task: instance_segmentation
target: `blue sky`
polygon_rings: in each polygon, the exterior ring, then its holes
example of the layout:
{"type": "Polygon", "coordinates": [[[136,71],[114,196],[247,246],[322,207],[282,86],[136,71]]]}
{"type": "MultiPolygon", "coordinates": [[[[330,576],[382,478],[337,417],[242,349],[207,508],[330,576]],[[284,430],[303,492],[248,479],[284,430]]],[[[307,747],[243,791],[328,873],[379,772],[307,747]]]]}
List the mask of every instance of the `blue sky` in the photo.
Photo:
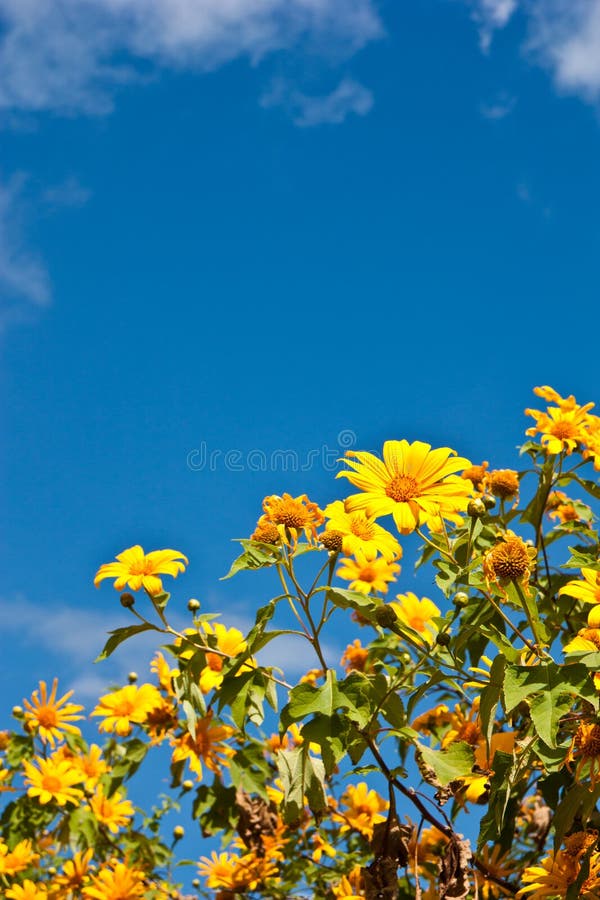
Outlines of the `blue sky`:
{"type": "MultiPolygon", "coordinates": [[[[344,445],[377,451],[386,438],[422,439],[496,466],[515,466],[533,385],[548,383],[584,402],[599,397],[594,335],[598,324],[600,0],[564,5],[553,0],[421,0],[417,4],[357,0],[235,0],[153,0],[141,18],[135,0],[27,4],[0,0],[0,280],[2,341],[4,560],[0,613],[4,642],[0,671],[8,707],[55,672],[87,702],[109,681],[136,667],[142,674],[150,645],[140,643],[105,667],[91,666],[106,631],[124,620],[115,591],[91,585],[97,567],[133,543],[180,549],[190,557],[189,572],[175,584],[176,619],[183,622],[190,595],[232,623],[247,623],[270,589],[265,579],[246,577],[219,583],[236,551],[229,539],[251,533],[265,493],[306,492],[322,505],[344,493],[328,463],[344,445]],[[317,457],[307,471],[250,470],[279,449],[317,457]],[[202,453],[220,452],[214,465],[201,467],[202,453]]],[[[293,675],[312,663],[285,648],[293,675]]],[[[411,560],[407,558],[399,588],[414,588],[411,560]]],[[[352,634],[331,641],[332,658],[352,634]]]]}

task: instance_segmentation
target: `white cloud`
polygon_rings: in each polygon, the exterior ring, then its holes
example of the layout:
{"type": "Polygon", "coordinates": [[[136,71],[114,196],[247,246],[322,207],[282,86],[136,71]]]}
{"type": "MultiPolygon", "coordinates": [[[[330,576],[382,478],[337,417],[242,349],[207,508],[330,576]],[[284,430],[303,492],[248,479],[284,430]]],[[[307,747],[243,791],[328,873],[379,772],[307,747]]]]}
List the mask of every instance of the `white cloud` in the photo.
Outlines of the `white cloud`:
{"type": "Polygon", "coordinates": [[[49,3],[45,0],[0,0],[0,109],[10,110],[103,113],[111,108],[114,86],[149,76],[148,66],[209,70],[242,56],[255,63],[269,53],[307,46],[326,55],[348,55],[383,33],[373,0],[146,0],[63,0],[59,3],[49,3]]]}
{"type": "Polygon", "coordinates": [[[25,207],[23,199],[24,176],[15,176],[6,183],[0,182],[0,332],[4,331],[9,325],[28,316],[33,308],[47,305],[50,300],[50,284],[48,274],[43,264],[38,257],[27,249],[23,236],[23,220],[25,216],[25,207]]]}
{"type": "Polygon", "coordinates": [[[373,107],[373,96],[370,90],[351,78],[344,78],[333,91],[324,95],[307,95],[297,90],[282,80],[275,82],[271,90],[261,98],[262,106],[269,107],[281,105],[292,116],[294,123],[302,127],[309,127],[325,124],[340,124],[351,114],[365,116],[373,107]]]}
{"type": "Polygon", "coordinates": [[[517,9],[517,0],[477,0],[473,16],[479,27],[480,45],[483,51],[488,52],[494,31],[505,27],[517,9]]]}

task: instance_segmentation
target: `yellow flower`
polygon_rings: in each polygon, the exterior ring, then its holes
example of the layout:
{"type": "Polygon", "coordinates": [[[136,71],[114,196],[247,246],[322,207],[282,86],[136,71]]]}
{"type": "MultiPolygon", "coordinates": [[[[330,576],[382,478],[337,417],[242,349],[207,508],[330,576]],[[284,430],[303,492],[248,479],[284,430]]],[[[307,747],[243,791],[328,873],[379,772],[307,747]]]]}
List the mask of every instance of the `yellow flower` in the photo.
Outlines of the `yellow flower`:
{"type": "Polygon", "coordinates": [[[158,575],[165,574],[175,577],[184,570],[188,560],[183,554],[178,551],[167,549],[159,550],[144,554],[143,548],[138,544],[115,556],[118,561],[102,565],[96,574],[94,582],[97,588],[102,580],[108,578],[115,578],[114,588],[121,592],[127,585],[131,590],[136,591],[143,587],[152,596],[157,596],[163,592],[163,585],[158,575]]]}
{"type": "Polygon", "coordinates": [[[569,582],[559,590],[559,596],[565,595],[582,601],[586,603],[600,604],[600,571],[584,567],[580,570],[584,580],[576,580],[569,582]]]}
{"type": "Polygon", "coordinates": [[[463,741],[475,747],[485,741],[481,726],[479,714],[479,697],[477,697],[473,703],[470,710],[465,715],[459,703],[455,705],[455,710],[451,717],[450,721],[451,727],[445,735],[441,743],[442,748],[445,749],[452,743],[456,741],[463,741]]]}
{"type": "Polygon", "coordinates": [[[439,704],[434,708],[423,713],[416,717],[411,724],[412,729],[426,735],[430,735],[435,732],[452,723],[454,714],[450,712],[449,707],[445,704],[439,704]]]}
{"type": "Polygon", "coordinates": [[[261,516],[254,531],[251,535],[250,540],[274,545],[280,542],[281,536],[277,526],[267,520],[266,516],[261,516]]]}
{"type": "Polygon", "coordinates": [[[317,681],[325,675],[324,671],[321,669],[311,669],[303,675],[300,679],[300,683],[308,683],[313,686],[317,686],[317,681]]]}
{"type": "Polygon", "coordinates": [[[130,801],[122,799],[123,793],[118,791],[110,797],[106,797],[102,786],[98,785],[94,794],[90,800],[90,806],[97,820],[101,823],[107,826],[112,833],[116,834],[121,827],[126,827],[134,813],[134,808],[130,801]]]}
{"type": "Polygon", "coordinates": [[[340,665],[344,666],[347,673],[354,671],[365,672],[369,652],[367,648],[363,648],[359,639],[355,639],[353,643],[348,645],[345,650],[340,661],[340,665]]]}
{"type": "Polygon", "coordinates": [[[5,843],[0,840],[0,875],[13,875],[23,871],[31,865],[35,864],[39,859],[39,855],[33,851],[31,839],[22,840],[10,851],[5,843]]]}
{"type": "MultiPolygon", "coordinates": [[[[519,900],[527,894],[530,894],[529,900],[545,900],[545,898],[566,897],[570,886],[575,882],[580,870],[580,860],[598,840],[598,832],[591,830],[587,832],[578,832],[565,837],[565,849],[556,853],[552,852],[542,860],[540,865],[526,867],[521,876],[527,886],[520,889],[515,896],[519,900]]],[[[595,882],[598,874],[598,853],[592,853],[590,859],[590,873],[581,888],[580,897],[589,896],[587,891],[598,886],[595,882]]]]}
{"type": "Polygon", "coordinates": [[[71,803],[76,804],[83,795],[83,791],[74,785],[81,784],[82,780],[81,772],[74,768],[70,760],[34,757],[33,763],[28,760],[23,761],[26,776],[25,783],[30,785],[27,792],[30,797],[37,797],[40,804],[44,805],[52,801],[56,802],[61,806],[71,803]]]}
{"type": "Polygon", "coordinates": [[[6,890],[5,897],[11,900],[47,900],[48,895],[46,885],[39,883],[37,884],[26,878],[22,885],[14,885],[6,890]]]}
{"type": "Polygon", "coordinates": [[[506,881],[517,869],[517,864],[508,858],[508,854],[504,851],[500,845],[496,845],[491,848],[486,844],[482,850],[480,857],[486,868],[486,873],[474,868],[474,874],[480,897],[484,900],[506,896],[513,896],[513,891],[504,888],[495,881],[490,880],[485,873],[490,874],[500,881],[506,881]]]}
{"type": "Polygon", "coordinates": [[[285,493],[281,496],[272,495],[265,498],[263,502],[264,515],[259,519],[258,529],[265,529],[268,524],[275,525],[282,541],[287,544],[296,542],[300,534],[304,533],[308,541],[317,537],[317,527],[323,523],[324,517],[322,510],[304,494],[294,499],[289,493],[285,493]]]}
{"type": "Polygon", "coordinates": [[[44,681],[39,681],[39,689],[32,692],[31,701],[24,699],[25,712],[24,717],[27,731],[38,735],[44,743],[48,742],[54,748],[56,740],[62,739],[63,733],[80,734],[80,729],[69,723],[84,718],[76,713],[83,711],[83,706],[66,703],[73,694],[72,690],[67,692],[61,699],[56,699],[58,679],[54,678],[50,697],[47,693],[47,687],[44,681]]]}
{"type": "Polygon", "coordinates": [[[535,422],[534,426],[526,430],[526,435],[534,437],[538,432],[542,435],[541,442],[549,454],[557,454],[564,451],[569,455],[585,443],[587,436],[587,429],[590,418],[588,411],[595,405],[591,402],[583,406],[579,406],[572,395],[565,399],[551,388],[545,386],[541,388],[534,388],[534,393],[557,405],[548,407],[547,412],[542,412],[532,409],[526,409],[525,414],[534,418],[535,422]]]}
{"type": "Polygon", "coordinates": [[[400,571],[400,566],[396,563],[389,563],[382,557],[368,562],[361,552],[357,552],[356,559],[344,558],[337,570],[338,577],[350,582],[350,589],[366,594],[378,591],[384,593],[388,592],[388,583],[395,580],[400,571]]]}
{"type": "Polygon", "coordinates": [[[173,688],[173,678],[177,677],[180,673],[178,668],[172,668],[162,652],[157,651],[150,665],[150,670],[157,675],[160,688],[171,697],[175,697],[175,692],[173,688]]]}
{"type": "Polygon", "coordinates": [[[93,855],[93,848],[87,849],[89,850],[76,852],[71,860],[67,860],[64,864],[62,874],[55,876],[54,881],[63,891],[72,892],[80,891],[87,880],[89,865],[93,855]]]}
{"type": "MultiPolygon", "coordinates": [[[[206,635],[214,635],[216,639],[216,648],[226,655],[225,657],[217,653],[206,652],[206,665],[200,674],[199,685],[202,693],[207,694],[213,689],[218,689],[223,681],[222,669],[228,658],[234,658],[245,652],[248,646],[241,631],[233,627],[228,629],[224,624],[218,622],[213,625],[205,621],[202,625],[202,629],[206,635]]],[[[256,666],[253,660],[248,660],[239,669],[237,673],[239,675],[256,666]]]]}
{"type": "Polygon", "coordinates": [[[577,760],[575,771],[575,780],[578,781],[584,769],[589,765],[590,790],[593,790],[600,779],[600,724],[581,722],[574,736],[565,760],[566,767],[571,771],[571,763],[577,760]]]}
{"type": "Polygon", "coordinates": [[[576,636],[571,641],[565,645],[563,649],[565,653],[576,653],[595,652],[600,651],[600,628],[591,628],[587,627],[580,630],[576,636]]]}
{"type": "Polygon", "coordinates": [[[402,549],[397,541],[388,531],[376,524],[374,516],[368,516],[362,509],[347,513],[343,501],[335,501],[325,508],[324,513],[328,520],[326,526],[325,535],[320,536],[322,541],[329,531],[341,535],[341,549],[346,556],[351,556],[360,551],[368,561],[374,560],[379,552],[388,563],[402,557],[402,549]]]}
{"type": "Polygon", "coordinates": [[[440,609],[427,597],[420,599],[411,591],[404,594],[399,594],[396,601],[391,601],[389,605],[393,608],[400,622],[417,632],[431,647],[435,642],[436,636],[439,630],[437,626],[433,623],[432,619],[441,615],[440,609]]]}
{"type": "Polygon", "coordinates": [[[315,832],[311,838],[314,848],[312,852],[312,858],[315,862],[319,863],[324,853],[328,858],[334,858],[336,855],[336,849],[332,846],[330,842],[319,833],[315,832]]]}
{"type": "Polygon", "coordinates": [[[277,865],[265,856],[261,857],[252,852],[241,857],[224,852],[218,854],[213,850],[211,858],[202,857],[198,864],[199,874],[207,878],[206,884],[208,888],[224,888],[233,892],[242,892],[255,890],[261,882],[277,873],[277,865]]]}
{"type": "Polygon", "coordinates": [[[191,771],[195,773],[200,781],[202,777],[202,762],[214,773],[220,774],[221,766],[227,763],[227,759],[233,755],[234,750],[225,743],[234,733],[234,729],[229,726],[212,724],[212,715],[210,714],[196,723],[196,735],[195,739],[187,732],[179,736],[171,738],[171,743],[174,748],[171,761],[175,763],[187,760],[191,771]]]}
{"type": "Polygon", "coordinates": [[[356,785],[349,785],[341,799],[347,808],[339,813],[334,813],[332,817],[334,820],[342,823],[341,833],[354,829],[370,840],[372,839],[374,826],[380,822],[385,821],[385,816],[380,814],[390,806],[374,789],[368,789],[366,782],[361,782],[356,785]]]}
{"type": "Polygon", "coordinates": [[[480,465],[471,465],[461,473],[461,478],[470,480],[477,491],[483,491],[484,487],[484,481],[489,464],[486,460],[480,465]]]}
{"type": "Polygon", "coordinates": [[[516,735],[512,732],[497,732],[490,737],[489,756],[483,735],[474,749],[475,766],[485,774],[474,774],[461,779],[465,788],[463,797],[466,801],[475,803],[484,800],[489,790],[490,778],[493,773],[493,761],[496,752],[513,753],[516,735]]]}
{"type": "Polygon", "coordinates": [[[520,582],[527,592],[529,579],[537,554],[535,548],[527,544],[518,536],[508,529],[499,538],[497,543],[484,555],[483,570],[488,585],[494,582],[503,589],[509,582],[520,582]]]}
{"type": "Polygon", "coordinates": [[[144,896],[146,888],[144,883],[145,873],[134,868],[129,864],[114,861],[107,866],[101,869],[98,874],[92,877],[92,885],[83,888],[83,895],[86,899],[93,898],[93,900],[137,900],[144,896]]]}
{"type": "Polygon", "coordinates": [[[339,885],[332,887],[333,896],[338,900],[361,900],[365,897],[364,888],[364,881],[360,865],[356,865],[347,876],[344,875],[339,885]]]}
{"type": "Polygon", "coordinates": [[[85,791],[92,791],[95,787],[99,780],[108,770],[108,764],[101,758],[102,750],[97,744],[91,744],[87,753],[76,755],[71,758],[71,763],[74,769],[80,770],[85,791]]]}
{"type": "Polygon", "coordinates": [[[385,442],[383,448],[383,461],[370,453],[364,452],[348,451],[346,460],[352,471],[339,472],[337,477],[344,477],[365,493],[353,495],[346,500],[346,508],[350,513],[363,508],[367,515],[377,518],[391,513],[401,534],[408,534],[429,518],[465,510],[471,493],[469,482],[454,473],[469,466],[470,462],[463,458],[450,458],[454,452],[448,448],[432,450],[429,444],[418,441],[409,444],[407,440],[385,442]]]}
{"type": "Polygon", "coordinates": [[[162,699],[158,690],[154,685],[144,684],[140,686],[129,685],[99,698],[99,703],[92,712],[91,716],[101,716],[105,719],[99,724],[99,730],[105,732],[113,731],[121,736],[126,736],[132,731],[132,724],[139,724],[144,723],[152,709],[161,705],[162,699]]]}

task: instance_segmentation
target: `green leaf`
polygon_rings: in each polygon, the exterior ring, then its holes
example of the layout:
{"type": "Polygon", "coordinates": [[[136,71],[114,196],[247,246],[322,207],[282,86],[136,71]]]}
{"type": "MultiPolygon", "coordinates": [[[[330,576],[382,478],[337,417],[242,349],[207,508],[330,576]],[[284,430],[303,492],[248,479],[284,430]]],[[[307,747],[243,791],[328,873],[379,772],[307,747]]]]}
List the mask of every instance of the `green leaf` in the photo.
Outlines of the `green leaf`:
{"type": "Polygon", "coordinates": [[[120,628],[109,632],[111,636],[107,641],[102,651],[95,660],[96,663],[108,658],[120,644],[129,638],[137,634],[150,630],[156,630],[155,626],[149,623],[143,623],[139,624],[120,628]]]}
{"type": "Polygon", "coordinates": [[[337,607],[343,609],[353,609],[366,619],[372,624],[377,624],[376,615],[376,610],[384,605],[382,600],[359,592],[338,588],[327,590],[327,598],[337,607]]]}
{"type": "Polygon", "coordinates": [[[580,819],[584,828],[600,796],[600,786],[596,786],[591,792],[587,785],[575,783],[563,795],[557,807],[553,817],[553,824],[555,832],[554,849],[558,850],[566,833],[570,830],[576,818],[580,819]]]}
{"type": "Polygon", "coordinates": [[[480,708],[480,716],[483,733],[486,739],[487,746],[489,751],[489,743],[494,727],[494,721],[497,707],[501,697],[504,681],[504,675],[506,664],[506,659],[501,653],[493,660],[490,672],[489,684],[485,687],[481,693],[480,708]]]}
{"type": "Polygon", "coordinates": [[[303,725],[301,733],[304,740],[317,744],[320,748],[326,775],[330,777],[339,762],[346,754],[344,739],[347,731],[347,724],[344,719],[338,712],[331,716],[326,716],[318,714],[311,720],[303,725]]]}
{"type": "Polygon", "coordinates": [[[438,781],[441,786],[446,786],[451,782],[471,774],[474,763],[474,756],[473,747],[465,742],[452,742],[446,750],[435,750],[416,741],[417,750],[428,767],[432,768],[438,781]]]}
{"type": "Polygon", "coordinates": [[[229,571],[221,580],[225,580],[231,577],[240,571],[247,570],[255,570],[267,566],[272,566],[281,560],[281,554],[277,547],[273,545],[244,539],[238,541],[245,550],[232,564],[229,571]]]}

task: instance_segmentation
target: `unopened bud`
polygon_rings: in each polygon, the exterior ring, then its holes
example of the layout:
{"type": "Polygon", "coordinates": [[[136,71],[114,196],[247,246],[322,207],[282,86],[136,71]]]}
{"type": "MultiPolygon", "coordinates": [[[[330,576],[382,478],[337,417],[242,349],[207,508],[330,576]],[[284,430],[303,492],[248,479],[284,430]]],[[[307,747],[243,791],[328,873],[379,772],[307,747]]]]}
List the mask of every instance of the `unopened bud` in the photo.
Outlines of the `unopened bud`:
{"type": "Polygon", "coordinates": [[[121,605],[125,608],[132,608],[135,604],[135,600],[134,596],[130,593],[123,593],[120,597],[120,601],[121,605]]]}
{"type": "Polygon", "coordinates": [[[195,888],[199,888],[200,886],[200,880],[196,878],[192,880],[192,886],[195,888]]]}
{"type": "Polygon", "coordinates": [[[136,672],[132,671],[128,673],[128,681],[131,685],[132,684],[136,683],[138,680],[138,675],[136,672]]]}
{"type": "Polygon", "coordinates": [[[195,598],[191,598],[188,602],[187,607],[190,612],[195,612],[199,610],[201,605],[199,601],[195,598]]]}
{"type": "Polygon", "coordinates": [[[467,512],[470,517],[475,518],[480,518],[485,515],[487,510],[485,505],[481,499],[478,498],[473,500],[469,501],[467,508],[467,512]]]}
{"type": "Polygon", "coordinates": [[[389,605],[385,604],[376,608],[375,613],[376,622],[382,627],[390,627],[396,623],[398,617],[393,608],[389,605]]]}
{"type": "Polygon", "coordinates": [[[189,779],[187,779],[182,782],[182,789],[186,791],[192,790],[194,786],[194,782],[189,779]]]}
{"type": "Polygon", "coordinates": [[[404,665],[409,665],[412,661],[411,654],[407,651],[403,651],[399,656],[399,658],[400,662],[404,665]]]}
{"type": "Polygon", "coordinates": [[[480,498],[487,510],[491,509],[495,506],[496,502],[495,498],[491,495],[485,494],[480,498]]]}
{"type": "Polygon", "coordinates": [[[466,607],[469,602],[469,597],[466,593],[461,591],[456,593],[453,598],[453,603],[457,609],[461,609],[466,607]]]}
{"type": "Polygon", "coordinates": [[[18,718],[22,718],[24,714],[24,710],[21,706],[15,705],[12,709],[12,713],[13,717],[18,718]]]}
{"type": "Polygon", "coordinates": [[[184,827],[180,825],[176,825],[173,829],[173,837],[175,840],[179,840],[184,837],[185,833],[184,827]]]}
{"type": "Polygon", "coordinates": [[[48,868],[47,871],[49,875],[53,876],[57,874],[57,870],[56,867],[52,866],[48,868]]]}
{"type": "Polygon", "coordinates": [[[447,632],[440,632],[436,637],[436,643],[442,647],[446,647],[450,644],[451,640],[451,635],[447,632]]]}

